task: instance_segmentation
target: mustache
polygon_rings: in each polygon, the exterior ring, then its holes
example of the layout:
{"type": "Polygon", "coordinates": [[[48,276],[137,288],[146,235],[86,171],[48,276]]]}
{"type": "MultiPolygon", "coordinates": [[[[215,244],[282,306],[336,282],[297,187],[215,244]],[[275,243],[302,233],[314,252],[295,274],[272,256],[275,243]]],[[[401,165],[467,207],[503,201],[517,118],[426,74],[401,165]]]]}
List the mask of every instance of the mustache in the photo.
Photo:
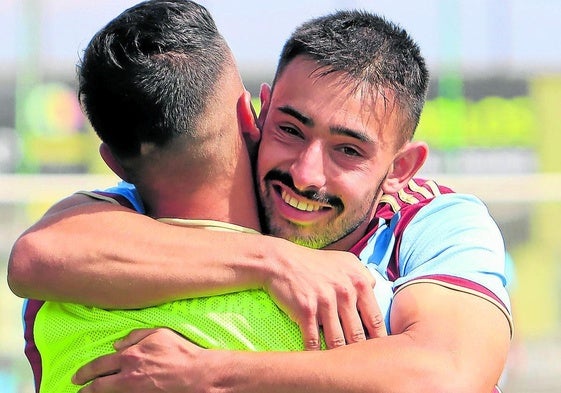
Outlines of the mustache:
{"type": "Polygon", "coordinates": [[[266,174],[264,178],[264,182],[276,181],[281,183],[290,189],[295,194],[316,202],[329,205],[337,209],[343,209],[343,203],[341,199],[335,196],[319,190],[309,189],[301,191],[296,189],[292,178],[290,174],[281,171],[277,169],[273,169],[266,174]]]}

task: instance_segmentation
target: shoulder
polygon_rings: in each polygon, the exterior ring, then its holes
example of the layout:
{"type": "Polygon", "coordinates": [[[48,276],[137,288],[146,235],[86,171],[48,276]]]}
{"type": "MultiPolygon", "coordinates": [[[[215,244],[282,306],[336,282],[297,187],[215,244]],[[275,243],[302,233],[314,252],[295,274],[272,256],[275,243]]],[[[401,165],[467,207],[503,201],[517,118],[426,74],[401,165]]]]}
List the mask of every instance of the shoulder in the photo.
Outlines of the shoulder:
{"type": "MultiPolygon", "coordinates": [[[[414,178],[409,181],[406,187],[395,193],[391,194],[383,194],[377,207],[374,219],[370,223],[369,228],[362,238],[349,250],[358,255],[366,246],[369,243],[379,238],[387,239],[391,238],[395,239],[400,237],[410,223],[418,214],[423,209],[428,206],[440,197],[446,195],[452,196],[451,200],[456,198],[457,194],[450,188],[439,184],[436,181],[418,178],[414,178]]],[[[436,203],[424,211],[429,211],[436,207],[436,203]]]]}
{"type": "Polygon", "coordinates": [[[393,194],[385,194],[381,197],[376,216],[381,218],[388,219],[404,209],[420,209],[438,196],[448,194],[453,194],[454,192],[451,188],[441,185],[433,180],[414,178],[409,181],[406,187],[393,194]]]}
{"type": "Polygon", "coordinates": [[[456,193],[450,188],[439,184],[433,180],[415,178],[410,181],[406,187],[393,194],[384,194],[377,209],[376,218],[391,221],[391,225],[396,236],[400,235],[413,225],[417,228],[424,227],[434,230],[436,225],[448,226],[453,225],[472,225],[476,223],[495,226],[493,221],[485,204],[474,195],[456,193]]]}
{"type": "Polygon", "coordinates": [[[421,260],[431,259],[444,255],[454,255],[457,259],[459,254],[472,258],[476,250],[484,249],[504,260],[504,242],[498,226],[484,203],[474,195],[454,193],[452,192],[439,195],[403,206],[392,218],[391,226],[394,230],[394,234],[399,240],[401,258],[415,255],[417,258],[407,258],[415,265],[421,260]]]}
{"type": "Polygon", "coordinates": [[[105,201],[127,207],[140,213],[145,214],[145,209],[143,203],[139,194],[134,185],[123,181],[118,183],[118,185],[103,190],[85,191],[80,191],[79,193],[86,195],[92,198],[105,201]]]}

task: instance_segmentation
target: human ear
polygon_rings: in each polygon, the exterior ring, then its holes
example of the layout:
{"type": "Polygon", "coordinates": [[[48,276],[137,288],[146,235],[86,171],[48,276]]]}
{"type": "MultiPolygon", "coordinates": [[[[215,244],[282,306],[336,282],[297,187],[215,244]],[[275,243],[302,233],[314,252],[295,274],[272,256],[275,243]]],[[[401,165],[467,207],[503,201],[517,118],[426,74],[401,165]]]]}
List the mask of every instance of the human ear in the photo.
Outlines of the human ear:
{"type": "Polygon", "coordinates": [[[256,143],[259,142],[261,134],[256,122],[256,117],[255,112],[251,103],[251,96],[248,91],[244,90],[244,92],[239,98],[237,103],[237,107],[238,125],[243,135],[249,139],[249,141],[256,143]]]}
{"type": "Polygon", "coordinates": [[[126,172],[123,167],[115,156],[112,152],[110,148],[107,144],[103,142],[99,148],[99,152],[102,158],[108,167],[120,178],[125,181],[128,181],[127,177],[126,172]]]}
{"type": "Polygon", "coordinates": [[[424,163],[428,155],[428,147],[426,143],[418,141],[419,142],[408,142],[401,148],[395,156],[389,171],[384,181],[382,186],[384,193],[389,194],[394,193],[406,186],[409,181],[417,173],[424,163]]]}
{"type": "Polygon", "coordinates": [[[269,110],[270,105],[271,93],[271,87],[265,83],[261,85],[260,94],[261,108],[257,122],[258,127],[262,130],[266,118],[269,110]]]}

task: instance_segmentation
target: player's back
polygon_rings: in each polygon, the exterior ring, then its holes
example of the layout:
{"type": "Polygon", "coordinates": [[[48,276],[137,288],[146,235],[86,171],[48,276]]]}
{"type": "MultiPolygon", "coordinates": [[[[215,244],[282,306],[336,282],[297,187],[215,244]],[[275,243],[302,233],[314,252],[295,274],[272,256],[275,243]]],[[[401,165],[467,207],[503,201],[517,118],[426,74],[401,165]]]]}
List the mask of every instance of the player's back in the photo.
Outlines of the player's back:
{"type": "Polygon", "coordinates": [[[272,301],[268,294],[259,290],[249,290],[235,293],[210,297],[181,300],[143,309],[131,310],[107,310],[70,303],[45,302],[36,315],[34,329],[35,343],[42,359],[42,374],[40,386],[40,393],[73,393],[78,391],[79,387],[71,383],[71,378],[78,368],[97,357],[114,352],[113,343],[135,329],[159,327],[167,327],[182,335],[192,342],[205,348],[217,348],[258,351],[276,350],[281,351],[303,350],[303,342],[297,325],[288,318],[272,301]]]}

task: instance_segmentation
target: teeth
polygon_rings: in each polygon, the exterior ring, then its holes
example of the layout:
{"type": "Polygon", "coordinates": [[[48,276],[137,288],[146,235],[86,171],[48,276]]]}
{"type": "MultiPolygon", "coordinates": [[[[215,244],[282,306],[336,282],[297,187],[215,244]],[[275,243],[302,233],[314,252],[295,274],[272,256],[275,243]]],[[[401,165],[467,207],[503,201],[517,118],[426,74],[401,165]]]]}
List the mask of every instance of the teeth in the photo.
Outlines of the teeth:
{"type": "Polygon", "coordinates": [[[282,190],[281,196],[284,202],[297,209],[302,211],[306,211],[310,212],[317,211],[321,209],[321,206],[316,204],[308,203],[303,201],[299,201],[295,198],[288,195],[286,191],[282,190]]]}

